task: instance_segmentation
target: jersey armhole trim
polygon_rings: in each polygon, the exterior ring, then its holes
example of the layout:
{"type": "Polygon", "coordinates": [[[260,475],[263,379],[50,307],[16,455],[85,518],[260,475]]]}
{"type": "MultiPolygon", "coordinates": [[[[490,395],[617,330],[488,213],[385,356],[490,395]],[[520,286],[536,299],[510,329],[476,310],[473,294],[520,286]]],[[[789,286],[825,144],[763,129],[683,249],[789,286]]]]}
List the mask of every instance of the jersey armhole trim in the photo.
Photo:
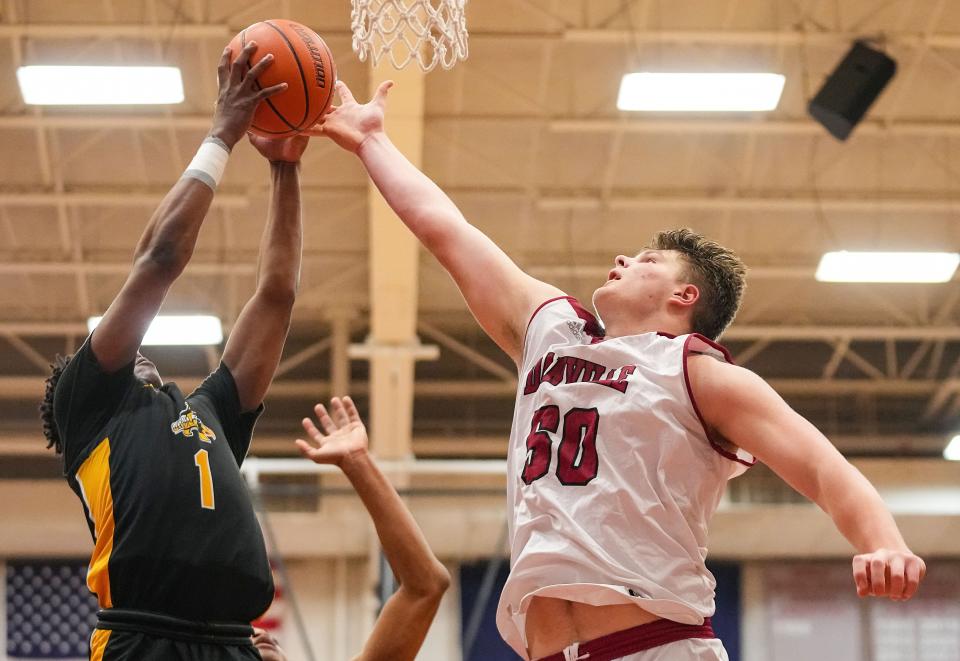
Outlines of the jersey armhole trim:
{"type": "Polygon", "coordinates": [[[518,374],[523,372],[524,359],[526,354],[526,344],[530,328],[535,318],[543,308],[552,303],[559,300],[569,299],[574,300],[573,297],[564,295],[551,298],[544,301],[533,311],[529,318],[524,330],[523,341],[521,348],[521,354],[520,359],[517,364],[518,374]]]}
{"type": "Polygon", "coordinates": [[[561,300],[567,300],[576,315],[585,323],[584,330],[591,339],[591,344],[595,344],[599,342],[603,341],[603,330],[595,316],[585,309],[575,297],[566,295],[551,298],[544,301],[535,309],[531,315],[525,328],[522,347],[521,359],[518,365],[518,372],[522,371],[523,360],[526,352],[526,343],[530,328],[536,316],[543,308],[552,303],[561,300]]]}
{"type": "Polygon", "coordinates": [[[684,340],[683,353],[683,370],[684,384],[693,409],[712,448],[719,454],[729,460],[739,463],[746,467],[751,467],[757,463],[757,459],[752,457],[752,462],[743,459],[735,453],[731,452],[718,443],[702,415],[694,395],[690,382],[688,368],[688,358],[691,352],[690,344],[693,339],[698,339],[723,354],[727,362],[734,364],[733,360],[728,350],[724,347],[699,334],[695,333],[690,335],[684,340]]]}
{"type": "Polygon", "coordinates": [[[575,297],[564,295],[566,296],[559,296],[548,299],[542,302],[533,312],[530,316],[524,332],[524,341],[526,340],[526,336],[533,321],[537,314],[546,306],[558,300],[568,300],[576,302],[575,297]]]}

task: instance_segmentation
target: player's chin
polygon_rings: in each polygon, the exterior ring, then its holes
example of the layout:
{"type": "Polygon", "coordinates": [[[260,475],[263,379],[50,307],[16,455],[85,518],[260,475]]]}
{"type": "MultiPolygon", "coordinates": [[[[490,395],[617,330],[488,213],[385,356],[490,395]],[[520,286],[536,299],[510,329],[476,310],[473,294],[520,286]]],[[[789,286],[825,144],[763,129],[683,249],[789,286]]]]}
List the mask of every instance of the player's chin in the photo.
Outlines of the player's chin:
{"type": "Polygon", "coordinates": [[[607,287],[605,282],[605,284],[598,288],[593,292],[592,299],[593,306],[602,318],[603,316],[603,308],[607,307],[612,299],[614,298],[613,293],[609,287],[607,287]]]}

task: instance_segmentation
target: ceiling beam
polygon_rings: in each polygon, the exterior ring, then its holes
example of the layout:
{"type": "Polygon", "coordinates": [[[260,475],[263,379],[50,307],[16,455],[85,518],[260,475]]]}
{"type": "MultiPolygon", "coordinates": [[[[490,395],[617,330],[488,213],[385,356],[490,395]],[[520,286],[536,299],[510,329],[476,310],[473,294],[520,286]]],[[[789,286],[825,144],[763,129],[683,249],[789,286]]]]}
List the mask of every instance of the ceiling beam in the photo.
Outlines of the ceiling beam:
{"type": "MultiPolygon", "coordinates": [[[[896,196],[856,191],[830,194],[818,197],[805,191],[795,193],[781,192],[762,195],[700,195],[683,192],[641,190],[629,193],[621,190],[606,200],[602,199],[599,190],[586,189],[575,194],[542,191],[535,201],[540,211],[673,210],[789,212],[805,211],[955,213],[960,206],[960,197],[948,191],[920,192],[896,196]]],[[[113,207],[156,206],[168,190],[148,190],[92,189],[79,187],[63,192],[40,189],[21,189],[0,187],[0,206],[9,207],[113,207]]],[[[521,188],[486,188],[478,186],[447,186],[446,190],[454,197],[481,196],[488,198],[499,196],[528,196],[529,190],[521,188]]],[[[219,191],[213,201],[213,206],[221,208],[248,208],[251,195],[260,195],[263,187],[255,187],[244,191],[219,191]]],[[[362,185],[308,185],[303,187],[303,195],[361,194],[365,189],[362,185]]]]}
{"type": "MultiPolygon", "coordinates": [[[[535,277],[549,281],[554,279],[567,277],[591,279],[605,282],[611,268],[612,256],[610,262],[603,264],[531,264],[525,265],[525,270],[535,277]]],[[[747,278],[748,283],[760,280],[814,280],[817,266],[791,265],[777,266],[762,265],[748,267],[747,278]]],[[[864,283],[835,283],[840,284],[855,285],[864,283]]],[[[960,277],[959,271],[955,278],[960,277]]]]}
{"type": "MultiPolygon", "coordinates": [[[[113,190],[109,191],[77,190],[60,192],[43,190],[19,190],[6,188],[0,190],[0,205],[10,207],[43,207],[47,206],[106,207],[156,206],[163,198],[168,189],[161,192],[131,190],[127,191],[113,190]]],[[[245,194],[218,192],[213,201],[212,206],[220,208],[246,208],[249,204],[248,198],[245,194]]]]}
{"type": "MultiPolygon", "coordinates": [[[[867,395],[911,397],[927,397],[938,391],[960,392],[960,380],[912,379],[771,379],[767,382],[778,392],[785,396],[806,396],[827,397],[853,395],[867,395]]],[[[447,380],[434,379],[417,381],[412,387],[416,396],[437,399],[453,399],[478,397],[511,398],[516,394],[516,384],[489,379],[475,380],[447,380]]],[[[330,382],[326,380],[276,380],[268,391],[267,398],[289,399],[326,397],[331,395],[330,382]]],[[[26,399],[39,398],[43,391],[43,379],[38,377],[4,376],[0,378],[0,399],[26,399]]],[[[199,385],[203,376],[164,376],[165,381],[175,381],[186,393],[199,385]]],[[[351,394],[362,397],[371,393],[369,383],[354,381],[351,386],[351,394]]]]}
{"type": "MultiPolygon", "coordinates": [[[[560,133],[604,133],[615,132],[649,134],[695,134],[699,133],[806,136],[823,134],[823,127],[809,119],[705,118],[671,118],[628,115],[601,118],[579,117],[558,117],[548,120],[536,115],[470,115],[443,113],[426,113],[424,119],[428,122],[448,122],[471,123],[508,122],[546,123],[550,131],[560,133]]],[[[151,111],[137,114],[12,114],[0,115],[0,130],[55,129],[95,130],[106,129],[157,130],[171,128],[182,130],[208,130],[211,121],[208,115],[181,114],[161,115],[151,111]]],[[[949,135],[960,135],[960,122],[923,120],[904,121],[891,124],[878,120],[863,120],[857,127],[857,135],[934,136],[949,135]]]]}
{"type": "MultiPolygon", "coordinates": [[[[789,28],[784,30],[669,30],[571,29],[556,31],[517,31],[471,30],[469,39],[499,41],[561,40],[570,43],[611,44],[632,45],[650,43],[661,45],[683,45],[700,44],[716,46],[787,46],[847,44],[865,36],[865,32],[813,31],[789,28]]],[[[0,26],[0,37],[46,39],[116,38],[153,40],[161,33],[164,39],[187,40],[203,38],[222,39],[231,37],[241,26],[233,26],[227,23],[32,23],[5,23],[0,26]]],[[[960,49],[960,34],[883,31],[886,44],[915,47],[924,46],[940,49],[960,49]]],[[[318,28],[326,39],[351,37],[350,30],[318,28]]]]}
{"type": "Polygon", "coordinates": [[[825,194],[819,197],[811,194],[725,195],[679,194],[667,191],[639,191],[631,194],[621,193],[602,200],[599,192],[581,195],[542,195],[536,202],[538,209],[545,211],[656,210],[660,211],[671,210],[785,212],[810,212],[825,211],[848,212],[900,212],[955,213],[960,206],[960,197],[952,194],[940,195],[932,193],[921,196],[897,196],[862,193],[825,194]]]}
{"type": "MultiPolygon", "coordinates": [[[[671,45],[750,46],[803,46],[849,44],[870,35],[863,32],[825,31],[812,31],[796,29],[778,30],[652,30],[646,31],[611,29],[569,29],[561,33],[562,40],[571,43],[607,44],[632,45],[654,43],[660,46],[671,45]]],[[[948,33],[925,33],[884,31],[883,36],[887,46],[925,47],[951,50],[960,48],[960,34],[948,33]]]]}
{"type": "MultiPolygon", "coordinates": [[[[779,135],[819,136],[824,133],[823,127],[814,121],[803,119],[772,119],[740,118],[722,119],[683,118],[671,119],[633,114],[628,118],[556,118],[549,121],[549,130],[559,133],[606,133],[619,131],[627,133],[650,134],[676,133],[681,134],[709,133],[722,134],[779,135]]],[[[960,123],[941,121],[906,121],[889,124],[880,120],[865,120],[857,125],[857,135],[935,136],[940,135],[960,135],[960,123]]],[[[4,120],[0,119],[0,128],[4,120]]]]}
{"type": "MultiPolygon", "coordinates": [[[[413,437],[413,453],[418,457],[449,457],[502,458],[507,454],[508,434],[500,435],[457,435],[419,434],[413,437]]],[[[893,454],[906,452],[929,454],[941,452],[948,439],[940,435],[866,435],[842,435],[830,436],[831,443],[843,453],[862,455],[893,454]]],[[[38,427],[36,433],[12,432],[0,433],[0,456],[52,456],[52,451],[46,448],[38,427]]],[[[251,447],[251,455],[297,455],[293,441],[294,435],[289,436],[273,433],[255,433],[251,447]]]]}
{"type": "Polygon", "coordinates": [[[144,23],[44,23],[32,22],[30,23],[8,23],[0,24],[0,38],[67,39],[93,38],[98,39],[117,38],[153,40],[160,34],[164,40],[192,40],[200,38],[212,38],[229,39],[237,30],[225,23],[208,23],[200,24],[178,23],[158,24],[144,23]]]}
{"type": "MultiPolygon", "coordinates": [[[[828,342],[845,339],[853,341],[960,341],[960,327],[947,325],[920,327],[869,325],[860,326],[752,325],[734,325],[724,335],[722,341],[752,341],[757,340],[780,341],[805,341],[828,342]]],[[[22,337],[51,337],[83,334],[87,333],[85,320],[56,322],[38,321],[0,321],[0,335],[12,334],[22,337]]],[[[187,267],[194,273],[211,274],[252,272],[253,265],[215,263],[196,263],[187,267]]],[[[480,365],[493,374],[505,377],[506,373],[499,364],[492,362],[480,365]]],[[[123,274],[129,271],[129,264],[123,264],[121,268],[93,272],[123,274]]],[[[6,269],[7,264],[0,264],[0,274],[13,273],[6,269]]],[[[424,333],[429,333],[436,328],[429,324],[424,333]]],[[[467,359],[476,360],[477,356],[469,355],[467,359]]],[[[452,351],[454,346],[447,346],[452,351]]]]}

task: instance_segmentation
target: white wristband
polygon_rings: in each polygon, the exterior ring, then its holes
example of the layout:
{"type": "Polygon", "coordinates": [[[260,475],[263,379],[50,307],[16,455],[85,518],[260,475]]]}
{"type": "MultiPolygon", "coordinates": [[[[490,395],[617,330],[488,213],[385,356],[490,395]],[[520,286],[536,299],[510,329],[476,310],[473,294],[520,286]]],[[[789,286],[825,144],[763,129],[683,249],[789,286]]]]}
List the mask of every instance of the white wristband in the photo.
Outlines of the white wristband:
{"type": "Polygon", "coordinates": [[[206,137],[182,176],[198,179],[215,191],[224,173],[230,151],[223,141],[215,137],[206,137]]]}

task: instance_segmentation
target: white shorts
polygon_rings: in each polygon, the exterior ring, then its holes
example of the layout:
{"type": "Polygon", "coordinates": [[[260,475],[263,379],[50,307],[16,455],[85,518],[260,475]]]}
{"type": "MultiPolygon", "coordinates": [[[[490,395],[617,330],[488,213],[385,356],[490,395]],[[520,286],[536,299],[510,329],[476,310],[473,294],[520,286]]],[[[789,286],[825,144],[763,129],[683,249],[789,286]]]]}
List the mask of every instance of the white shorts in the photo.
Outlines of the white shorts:
{"type": "Polygon", "coordinates": [[[728,661],[728,657],[720,639],[687,639],[670,643],[622,657],[617,661],[728,661]]]}
{"type": "Polygon", "coordinates": [[[544,657],[539,661],[729,661],[720,639],[715,638],[709,618],[701,625],[687,625],[665,620],[660,620],[609,634],[589,641],[573,643],[560,652],[544,657]]]}

